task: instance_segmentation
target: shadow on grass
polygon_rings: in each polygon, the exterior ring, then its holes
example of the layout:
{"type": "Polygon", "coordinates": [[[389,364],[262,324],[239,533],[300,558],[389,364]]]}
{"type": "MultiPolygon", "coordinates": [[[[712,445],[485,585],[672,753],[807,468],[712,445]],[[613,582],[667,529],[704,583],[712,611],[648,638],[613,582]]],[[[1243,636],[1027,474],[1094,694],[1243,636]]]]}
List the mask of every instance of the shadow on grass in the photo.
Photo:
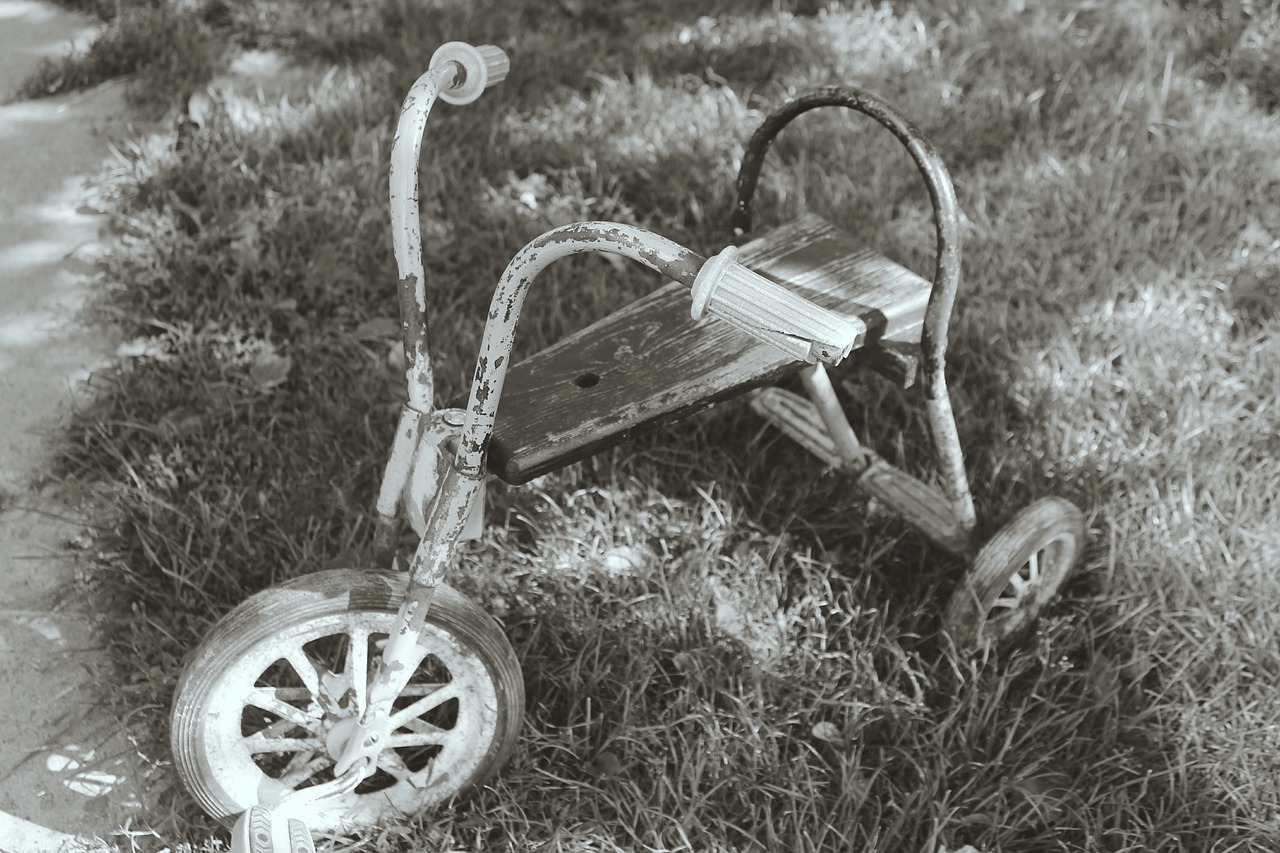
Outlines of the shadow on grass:
{"type": "MultiPolygon", "coordinates": [[[[1187,761],[1161,671],[1143,667],[1142,629],[1106,606],[1117,519],[1105,514],[1125,505],[1125,468],[1099,475],[1071,462],[1054,429],[1098,398],[1057,398],[1067,359],[1080,320],[1104,328],[1106,300],[1126,297],[1125,277],[1178,268],[1158,255],[1178,233],[1115,268],[1106,285],[1087,275],[1102,224],[1071,184],[1092,186],[1085,171],[1046,188],[1049,159],[1082,142],[1070,89],[1034,122],[995,106],[926,108],[946,75],[908,50],[871,80],[889,96],[904,92],[956,158],[960,194],[973,198],[970,283],[957,310],[951,371],[963,441],[987,530],[1042,493],[1064,493],[1099,512],[1085,569],[1027,648],[985,665],[953,660],[937,637],[937,604],[960,568],[895,520],[884,518],[735,406],[697,418],[521,489],[494,489],[487,539],[467,555],[458,582],[502,618],[524,661],[530,702],[524,744],[496,791],[429,819],[435,836],[525,846],[566,837],[626,845],[929,849],[937,841],[1029,850],[1168,844],[1168,839],[1256,840],[1226,789],[1187,761]],[[1053,290],[1038,293],[1022,265],[1036,260],[1063,272],[1053,290]],[[1019,159],[1010,153],[1033,142],[1045,156],[1019,159]],[[1067,210],[1062,228],[1045,211],[1067,210]],[[988,113],[1006,118],[987,134],[988,113]]],[[[165,710],[183,658],[214,619],[259,587],[312,570],[368,562],[367,512],[397,409],[398,378],[385,359],[394,342],[376,325],[396,312],[382,188],[395,100],[422,65],[413,36],[456,22],[463,38],[486,28],[476,13],[450,12],[394,36],[402,52],[351,86],[356,97],[250,130],[215,121],[181,158],[137,152],[122,256],[112,263],[113,308],[149,348],[107,379],[100,404],[76,420],[65,459],[72,476],[102,482],[112,525],[102,544],[107,602],[122,613],[114,646],[126,676],[120,704],[136,717],[147,754],[164,755],[165,710]],[[289,355],[283,381],[262,369],[289,355]]],[[[566,215],[630,218],[701,249],[723,241],[732,188],[731,161],[752,123],[743,104],[753,87],[807,83],[813,69],[763,74],[814,58],[825,69],[858,60],[826,30],[806,55],[804,22],[770,42],[757,16],[719,30],[679,6],[659,27],[568,14],[511,46],[528,71],[469,112],[442,112],[429,131],[428,260],[443,398],[463,391],[491,284],[520,244],[566,215]],[[705,61],[729,84],[688,81],[705,61]]],[[[882,166],[849,121],[818,119],[779,145],[761,200],[779,219],[808,204],[791,182],[918,268],[929,259],[923,192],[894,143],[884,146],[903,166],[882,166]]],[[[540,285],[552,304],[523,329],[529,347],[541,346],[651,284],[628,272],[612,291],[589,266],[558,265],[540,285]],[[589,278],[580,304],[566,294],[589,278]]],[[[842,385],[871,444],[917,472],[930,466],[917,398],[853,376],[842,385]]],[[[1044,37],[1004,60],[1028,82],[1058,71],[1040,55],[1065,48],[1044,37]]],[[[913,45],[914,18],[888,13],[883,45],[913,45]]],[[[185,821],[193,810],[158,763],[155,787],[185,821]]],[[[1140,374],[1151,411],[1179,406],[1140,374]]],[[[1127,222],[1139,211],[1102,197],[1097,208],[1127,222]]],[[[1137,183],[1146,190],[1169,176],[1154,171],[1137,183]]],[[[514,29],[522,10],[491,25],[514,29]]],[[[1099,185],[1109,176],[1082,154],[1099,185]]],[[[1163,230],[1121,232],[1132,242],[1163,230]]]]}

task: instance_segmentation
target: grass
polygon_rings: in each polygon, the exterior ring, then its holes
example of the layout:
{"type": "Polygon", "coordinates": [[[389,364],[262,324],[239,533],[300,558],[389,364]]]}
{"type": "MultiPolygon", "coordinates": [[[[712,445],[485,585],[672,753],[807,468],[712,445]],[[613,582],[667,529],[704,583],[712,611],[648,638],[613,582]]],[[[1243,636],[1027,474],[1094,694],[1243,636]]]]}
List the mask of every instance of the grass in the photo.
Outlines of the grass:
{"type": "MultiPolygon", "coordinates": [[[[522,661],[530,700],[521,745],[501,777],[474,798],[365,840],[372,850],[865,849],[1260,851],[1280,848],[1279,665],[1280,431],[1280,261],[1273,9],[1131,0],[1119,3],[718,3],[697,16],[673,0],[626,3],[607,15],[591,4],[348,2],[119,2],[98,45],[42,72],[26,91],[51,91],[129,72],[141,104],[177,104],[240,48],[271,48],[336,71],[292,103],[219,100],[203,126],[181,137],[163,131],[124,149],[104,183],[120,233],[103,269],[103,311],[136,339],[68,433],[58,474],[95,487],[102,516],[93,577],[120,670],[114,700],[151,768],[135,846],[211,845],[218,832],[177,786],[167,759],[167,708],[184,658],[217,618],[253,591],[305,572],[368,561],[369,512],[402,390],[386,359],[395,275],[387,235],[386,166],[397,103],[437,43],[455,38],[506,46],[514,76],[471,107],[433,115],[424,184],[435,359],[442,400],[464,391],[493,282],[514,251],[549,226],[592,216],[636,222],[707,253],[726,242],[735,160],[761,113],[807,85],[847,81],[881,93],[932,135],[953,171],[965,220],[965,279],[952,327],[949,378],[984,531],[1040,495],[1061,494],[1086,508],[1092,535],[1082,568],[1029,643],[997,660],[956,660],[938,634],[939,604],[962,568],[735,406],[727,406],[521,488],[491,487],[486,538],[465,553],[455,582],[500,618],[522,661]],[[261,377],[285,354],[292,365],[280,385],[261,377]]],[[[927,202],[905,156],[865,121],[814,114],[787,131],[767,167],[756,209],[765,226],[811,208],[926,275],[932,253],[927,202]]],[[[646,274],[586,260],[549,269],[519,343],[529,352],[653,286],[646,274]]],[[[930,470],[919,398],[854,372],[839,381],[863,436],[912,470],[930,470]]]]}

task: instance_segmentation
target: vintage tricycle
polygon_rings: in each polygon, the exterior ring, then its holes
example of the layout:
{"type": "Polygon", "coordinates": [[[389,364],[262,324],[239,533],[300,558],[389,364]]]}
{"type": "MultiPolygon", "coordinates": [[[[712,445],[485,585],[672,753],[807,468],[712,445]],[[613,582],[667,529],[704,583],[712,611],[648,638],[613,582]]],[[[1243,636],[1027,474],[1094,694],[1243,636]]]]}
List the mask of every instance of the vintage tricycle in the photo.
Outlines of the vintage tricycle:
{"type": "Polygon", "coordinates": [[[444,583],[460,540],[476,536],[486,476],[518,484],[585,458],[648,426],[667,423],[740,394],[770,423],[968,565],[942,615],[943,628],[962,652],[983,649],[1021,633],[1055,595],[1076,562],[1085,538],[1083,515],[1071,504],[1053,497],[1032,503],[985,543],[975,541],[975,515],[944,374],[947,327],[960,276],[959,218],[952,183],[936,151],[909,123],[876,97],[852,88],[826,88],[801,96],[769,115],[747,144],[737,183],[734,243],[709,259],[654,233],[615,222],[581,222],[547,231],[518,252],[499,279],[465,408],[436,408],[429,361],[417,174],[425,123],[435,99],[466,105],[508,73],[501,49],[453,42],[440,48],[405,100],[392,153],[389,193],[409,387],[377,502],[374,568],[319,571],[255,594],[221,620],[192,656],[177,690],[172,713],[172,746],[179,775],[203,808],[218,819],[237,820],[234,845],[254,853],[309,850],[310,830],[374,824],[438,804],[486,780],[510,755],[522,721],[524,697],[520,666],[509,643],[492,617],[444,583]],[[847,238],[812,215],[749,240],[752,197],[769,143],[793,118],[825,105],[866,113],[902,141],[924,177],[936,217],[936,268],[932,283],[847,238]],[[527,293],[540,271],[564,256],[590,252],[619,255],[661,272],[671,283],[517,365],[510,364],[514,336],[527,293]],[[920,375],[941,485],[915,479],[860,444],[836,397],[827,369],[842,362],[859,363],[908,386],[920,375]],[[402,518],[421,536],[406,572],[394,570],[402,518]],[[804,396],[772,383],[798,373],[804,396]]]}

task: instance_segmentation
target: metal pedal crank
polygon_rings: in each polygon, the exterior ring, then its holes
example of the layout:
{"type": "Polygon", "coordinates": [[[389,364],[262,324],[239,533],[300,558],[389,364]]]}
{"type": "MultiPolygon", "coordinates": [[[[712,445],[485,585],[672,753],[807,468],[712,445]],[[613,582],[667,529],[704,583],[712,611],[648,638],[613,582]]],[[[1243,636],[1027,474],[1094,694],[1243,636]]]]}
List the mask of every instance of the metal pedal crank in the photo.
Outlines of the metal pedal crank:
{"type": "Polygon", "coordinates": [[[241,814],[233,826],[230,853],[316,853],[310,829],[305,821],[306,813],[324,800],[345,795],[353,791],[369,773],[370,765],[361,762],[331,781],[290,793],[273,806],[255,805],[241,814]]]}
{"type": "Polygon", "coordinates": [[[816,406],[807,398],[783,389],[771,387],[761,390],[753,395],[750,401],[752,410],[769,422],[824,463],[833,468],[841,468],[844,463],[816,406]]]}

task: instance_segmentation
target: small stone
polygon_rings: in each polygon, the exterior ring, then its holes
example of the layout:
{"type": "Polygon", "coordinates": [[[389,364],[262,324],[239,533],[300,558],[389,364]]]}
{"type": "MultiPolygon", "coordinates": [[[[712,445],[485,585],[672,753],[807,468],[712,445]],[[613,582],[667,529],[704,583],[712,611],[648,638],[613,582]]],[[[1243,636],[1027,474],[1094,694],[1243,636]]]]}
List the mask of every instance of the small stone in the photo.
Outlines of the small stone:
{"type": "Polygon", "coordinates": [[[644,554],[637,549],[627,546],[617,546],[607,550],[602,557],[600,563],[602,569],[610,575],[621,576],[634,574],[638,570],[644,566],[644,554]]]}
{"type": "Polygon", "coordinates": [[[812,728],[811,733],[814,738],[829,743],[839,743],[843,741],[842,733],[839,727],[834,723],[827,721],[823,721],[815,724],[812,728]]]}

